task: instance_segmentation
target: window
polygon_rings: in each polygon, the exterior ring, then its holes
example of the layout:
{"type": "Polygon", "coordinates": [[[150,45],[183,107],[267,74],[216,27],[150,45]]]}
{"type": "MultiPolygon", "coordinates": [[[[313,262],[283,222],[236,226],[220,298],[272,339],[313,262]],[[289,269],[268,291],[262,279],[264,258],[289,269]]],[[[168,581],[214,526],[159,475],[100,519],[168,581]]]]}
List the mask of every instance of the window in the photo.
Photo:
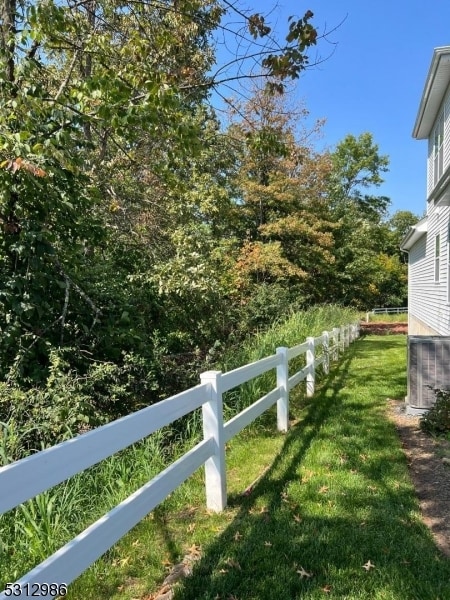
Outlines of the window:
{"type": "Polygon", "coordinates": [[[443,167],[444,149],[443,145],[444,133],[444,113],[442,112],[436,123],[434,130],[433,139],[433,182],[435,187],[443,173],[443,167]]]}
{"type": "Polygon", "coordinates": [[[435,255],[434,272],[434,276],[435,282],[439,282],[440,280],[440,234],[436,234],[435,239],[435,255]]]}

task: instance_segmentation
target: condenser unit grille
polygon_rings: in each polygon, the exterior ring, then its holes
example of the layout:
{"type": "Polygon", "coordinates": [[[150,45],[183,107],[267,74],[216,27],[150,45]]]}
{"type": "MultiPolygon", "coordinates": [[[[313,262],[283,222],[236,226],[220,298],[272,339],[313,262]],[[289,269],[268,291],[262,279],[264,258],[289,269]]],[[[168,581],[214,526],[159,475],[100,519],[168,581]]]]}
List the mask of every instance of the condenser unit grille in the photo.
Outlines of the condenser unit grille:
{"type": "Polygon", "coordinates": [[[415,408],[428,409],[435,403],[435,395],[432,389],[450,389],[450,337],[445,336],[408,336],[408,404],[415,408]]]}

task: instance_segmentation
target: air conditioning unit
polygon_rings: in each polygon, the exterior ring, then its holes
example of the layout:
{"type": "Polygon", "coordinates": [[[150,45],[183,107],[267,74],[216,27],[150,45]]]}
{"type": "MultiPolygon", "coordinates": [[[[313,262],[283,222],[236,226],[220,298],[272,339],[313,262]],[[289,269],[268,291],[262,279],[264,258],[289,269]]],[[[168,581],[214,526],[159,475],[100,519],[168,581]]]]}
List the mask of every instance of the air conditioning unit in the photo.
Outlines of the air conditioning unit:
{"type": "Polygon", "coordinates": [[[450,337],[444,336],[408,336],[408,374],[407,401],[409,412],[414,413],[423,413],[434,405],[435,399],[434,389],[450,389],[450,337]]]}

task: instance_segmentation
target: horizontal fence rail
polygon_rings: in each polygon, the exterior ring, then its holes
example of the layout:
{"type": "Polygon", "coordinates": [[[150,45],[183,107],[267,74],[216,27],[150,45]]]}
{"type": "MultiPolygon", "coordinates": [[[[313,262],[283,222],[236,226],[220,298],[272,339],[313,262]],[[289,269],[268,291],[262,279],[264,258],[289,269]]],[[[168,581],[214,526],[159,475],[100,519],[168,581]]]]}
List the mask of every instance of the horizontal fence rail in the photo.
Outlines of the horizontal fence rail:
{"type": "Polygon", "coordinates": [[[109,512],[16,582],[13,588],[0,592],[0,600],[5,600],[10,597],[32,597],[32,589],[40,589],[40,598],[53,598],[57,596],[56,585],[45,593],[43,583],[69,584],[118,541],[200,467],[205,466],[206,507],[215,511],[223,511],[227,502],[225,444],[233,437],[273,405],[277,404],[277,426],[279,431],[287,431],[289,427],[289,392],[302,381],[306,382],[307,397],[314,394],[317,367],[322,366],[323,372],[328,374],[331,360],[336,360],[349,344],[359,336],[359,325],[355,323],[325,332],[291,348],[281,347],[272,355],[226,373],[211,371],[201,374],[201,384],[174,396],[60,444],[0,468],[0,515],[155,432],[163,427],[201,407],[203,423],[203,440],[109,512]],[[222,394],[271,370],[276,370],[276,387],[224,424],[222,394]],[[289,361],[304,355],[306,364],[295,373],[289,376],[289,361]]]}
{"type": "Polygon", "coordinates": [[[381,308],[379,307],[371,310],[366,313],[366,322],[368,323],[370,319],[370,315],[385,314],[397,314],[408,313],[408,307],[381,308]]]}
{"type": "Polygon", "coordinates": [[[374,314],[404,313],[408,313],[408,307],[396,307],[394,308],[375,308],[370,311],[374,314]]]}
{"type": "Polygon", "coordinates": [[[208,389],[207,385],[203,384],[186,391],[98,428],[23,459],[0,468],[0,514],[31,498],[108,457],[151,434],[203,405],[208,389]]]}
{"type": "Polygon", "coordinates": [[[278,366],[280,359],[279,355],[275,354],[231,371],[222,375],[222,392],[225,392],[246,382],[278,366]]]}

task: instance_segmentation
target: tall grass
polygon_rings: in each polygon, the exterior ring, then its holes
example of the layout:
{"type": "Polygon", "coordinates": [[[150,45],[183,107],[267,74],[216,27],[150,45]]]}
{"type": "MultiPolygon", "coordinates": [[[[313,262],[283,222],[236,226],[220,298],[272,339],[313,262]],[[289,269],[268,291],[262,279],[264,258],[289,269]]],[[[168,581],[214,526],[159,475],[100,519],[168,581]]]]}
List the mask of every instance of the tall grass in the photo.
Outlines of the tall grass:
{"type": "Polygon", "coordinates": [[[238,347],[234,347],[225,353],[220,363],[223,370],[227,371],[248,363],[258,360],[275,352],[276,347],[281,346],[291,347],[303,342],[309,336],[318,336],[325,330],[330,330],[334,327],[338,327],[358,320],[358,314],[355,310],[337,305],[318,305],[307,310],[294,313],[282,321],[276,322],[265,332],[256,334],[238,347]]]}
{"type": "MultiPolygon", "coordinates": [[[[391,314],[377,313],[375,314],[371,313],[367,313],[369,316],[369,322],[386,323],[408,323],[408,312],[403,313],[395,313],[391,314]]],[[[366,321],[366,314],[360,318],[366,321]]]]}
{"type": "Polygon", "coordinates": [[[159,431],[146,439],[120,452],[92,467],[0,516],[0,590],[6,582],[13,581],[42,561],[160,472],[169,461],[173,460],[174,450],[163,445],[163,431],[159,431]]]}
{"type": "MultiPolygon", "coordinates": [[[[292,347],[305,341],[307,337],[317,337],[324,331],[329,331],[333,328],[358,321],[358,314],[355,310],[336,305],[321,305],[291,315],[283,321],[274,323],[267,331],[254,336],[237,348],[233,348],[226,352],[217,367],[225,372],[274,354],[277,347],[292,347]]],[[[263,395],[269,392],[275,385],[275,371],[269,371],[249,382],[227,393],[224,399],[225,413],[228,417],[237,413],[263,395]]],[[[305,362],[304,354],[290,364],[291,373],[303,368],[305,362]]]]}
{"type": "MultiPolygon", "coordinates": [[[[201,418],[197,410],[191,417],[164,429],[122,451],[12,510],[0,516],[0,590],[9,581],[14,581],[63,545],[111,509],[152,478],[196,441],[201,433],[201,418]]],[[[274,324],[268,331],[257,335],[238,348],[234,348],[226,352],[217,367],[227,371],[274,353],[277,346],[292,346],[302,342],[309,336],[318,336],[324,331],[357,320],[354,311],[335,306],[322,306],[292,315],[284,321],[274,324]]],[[[272,371],[229,393],[226,398],[228,415],[237,412],[274,387],[275,375],[272,371]]],[[[3,433],[13,435],[4,426],[3,433]]],[[[0,435],[0,455],[2,451],[2,435],[0,435]]]]}

